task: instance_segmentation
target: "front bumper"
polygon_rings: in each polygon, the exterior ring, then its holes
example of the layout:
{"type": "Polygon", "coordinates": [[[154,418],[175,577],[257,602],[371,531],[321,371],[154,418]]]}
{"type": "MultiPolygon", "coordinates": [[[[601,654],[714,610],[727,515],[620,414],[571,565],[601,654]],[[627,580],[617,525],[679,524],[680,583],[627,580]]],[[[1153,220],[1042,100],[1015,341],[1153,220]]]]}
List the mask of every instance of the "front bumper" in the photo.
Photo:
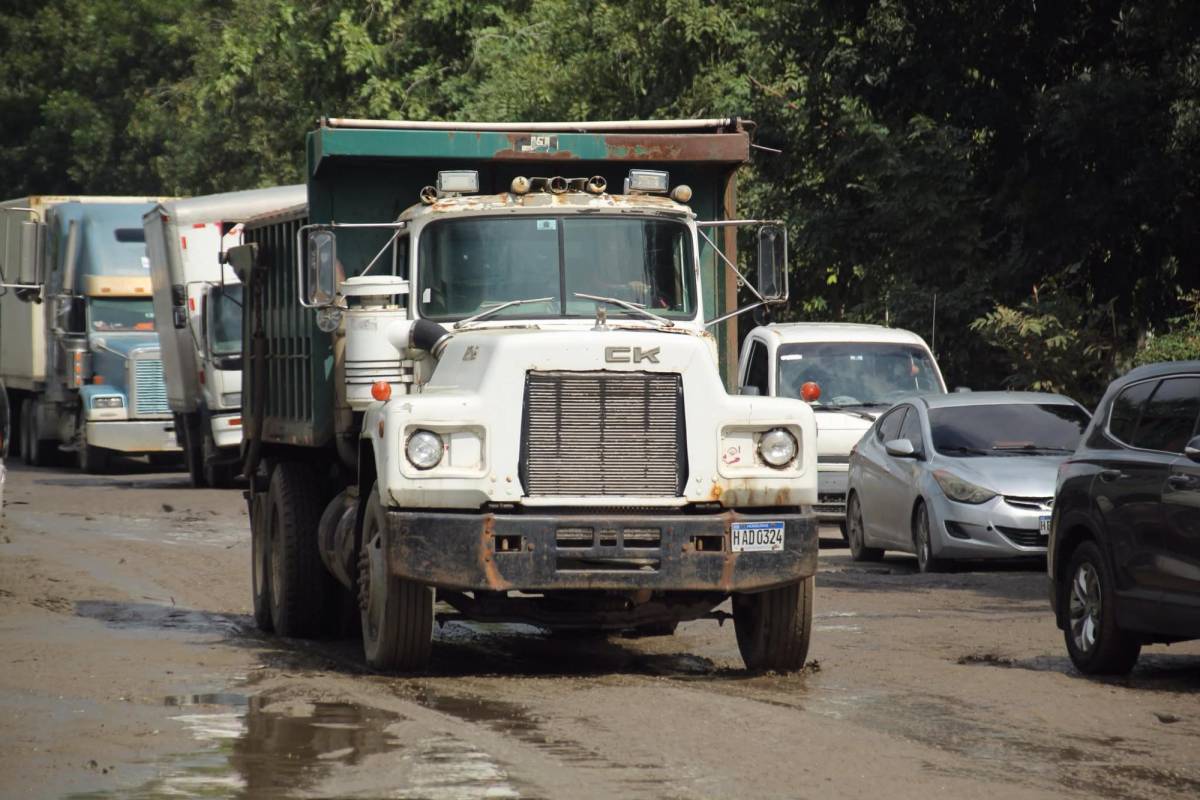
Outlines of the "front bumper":
{"type": "Polygon", "coordinates": [[[443,588],[467,591],[621,590],[755,592],[782,585],[816,574],[818,537],[815,515],[790,509],[789,513],[748,515],[739,513],[619,515],[571,514],[550,515],[389,511],[386,515],[385,542],[389,567],[393,574],[443,588]],[[770,552],[731,552],[730,531],[734,522],[784,522],[784,549],[770,552]]]}
{"type": "Polygon", "coordinates": [[[848,466],[844,464],[830,465],[818,463],[818,503],[813,507],[818,519],[824,522],[841,522],[845,520],[848,479],[848,466]]]}
{"type": "Polygon", "coordinates": [[[211,416],[211,429],[215,446],[220,449],[232,449],[239,450],[243,437],[241,424],[242,420],[240,412],[215,415],[211,416]]]}
{"type": "Polygon", "coordinates": [[[102,422],[94,421],[87,422],[86,438],[89,445],[122,452],[133,453],[179,452],[180,448],[177,442],[174,423],[171,419],[102,422]]]}
{"type": "Polygon", "coordinates": [[[958,503],[943,497],[931,504],[931,525],[934,534],[940,540],[939,557],[960,559],[1006,558],[1040,556],[1046,555],[1047,537],[1039,535],[1039,517],[1051,515],[1049,510],[1011,505],[1003,495],[979,505],[958,503]]]}

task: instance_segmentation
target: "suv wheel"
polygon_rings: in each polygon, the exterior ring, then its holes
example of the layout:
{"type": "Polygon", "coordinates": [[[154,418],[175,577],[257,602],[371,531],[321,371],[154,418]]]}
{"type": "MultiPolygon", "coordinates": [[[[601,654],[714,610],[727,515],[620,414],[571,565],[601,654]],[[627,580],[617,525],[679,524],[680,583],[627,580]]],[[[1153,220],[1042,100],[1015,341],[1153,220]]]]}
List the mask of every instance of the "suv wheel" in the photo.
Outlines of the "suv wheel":
{"type": "Polygon", "coordinates": [[[1084,674],[1126,674],[1133,668],[1140,652],[1140,642],[1130,634],[1117,627],[1115,585],[1107,564],[1095,542],[1088,541],[1079,545],[1072,554],[1065,573],[1066,583],[1060,587],[1060,597],[1067,614],[1067,623],[1064,633],[1068,653],[1074,665],[1084,674]]]}

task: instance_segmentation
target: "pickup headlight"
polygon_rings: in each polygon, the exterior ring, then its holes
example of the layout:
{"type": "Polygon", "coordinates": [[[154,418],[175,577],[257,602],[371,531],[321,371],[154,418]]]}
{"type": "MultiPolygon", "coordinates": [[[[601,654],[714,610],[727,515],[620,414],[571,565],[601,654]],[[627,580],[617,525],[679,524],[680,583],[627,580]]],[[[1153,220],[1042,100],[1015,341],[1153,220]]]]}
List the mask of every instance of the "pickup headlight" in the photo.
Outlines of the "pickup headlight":
{"type": "Polygon", "coordinates": [[[93,397],[91,403],[91,407],[95,409],[104,408],[120,408],[124,407],[124,397],[113,395],[103,396],[93,397]]]}
{"type": "Polygon", "coordinates": [[[440,463],[444,449],[443,440],[438,434],[427,430],[417,430],[410,436],[406,445],[406,454],[410,463],[418,469],[425,470],[431,469],[440,463]]]}
{"type": "Polygon", "coordinates": [[[766,432],[760,437],[758,447],[759,453],[764,462],[773,467],[781,468],[787,465],[795,458],[798,448],[795,437],[788,431],[782,428],[775,428],[766,432]]]}
{"type": "Polygon", "coordinates": [[[947,497],[955,501],[970,504],[981,504],[997,496],[996,493],[986,488],[967,481],[948,471],[939,469],[932,472],[933,476],[947,497]]]}

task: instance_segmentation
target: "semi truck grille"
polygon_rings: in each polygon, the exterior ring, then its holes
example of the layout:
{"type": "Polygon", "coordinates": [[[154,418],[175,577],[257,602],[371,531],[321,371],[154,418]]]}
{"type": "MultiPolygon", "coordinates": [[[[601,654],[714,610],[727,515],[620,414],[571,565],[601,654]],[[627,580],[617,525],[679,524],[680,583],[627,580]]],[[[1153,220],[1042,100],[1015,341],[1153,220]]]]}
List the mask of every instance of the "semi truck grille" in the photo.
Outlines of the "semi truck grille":
{"type": "Polygon", "coordinates": [[[527,496],[679,496],[683,490],[687,461],[682,386],[679,374],[632,372],[528,372],[526,382],[520,474],[527,496]]]}
{"type": "Polygon", "coordinates": [[[133,371],[133,379],[131,383],[132,394],[131,405],[135,416],[168,415],[170,411],[168,403],[161,359],[136,359],[132,361],[133,371]]]}

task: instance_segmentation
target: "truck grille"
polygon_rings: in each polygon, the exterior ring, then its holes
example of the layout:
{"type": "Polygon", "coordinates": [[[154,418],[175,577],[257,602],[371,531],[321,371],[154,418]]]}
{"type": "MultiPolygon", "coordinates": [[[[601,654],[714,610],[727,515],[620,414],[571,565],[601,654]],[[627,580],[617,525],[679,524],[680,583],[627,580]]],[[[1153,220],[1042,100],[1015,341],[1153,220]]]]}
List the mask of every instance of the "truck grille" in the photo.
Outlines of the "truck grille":
{"type": "Polygon", "coordinates": [[[161,359],[134,359],[132,363],[133,379],[130,386],[132,394],[131,405],[135,416],[149,416],[168,415],[170,411],[168,403],[161,359]]]}
{"type": "Polygon", "coordinates": [[[527,496],[678,496],[683,492],[687,461],[682,386],[679,374],[630,372],[528,372],[526,382],[520,474],[527,496]]]}

